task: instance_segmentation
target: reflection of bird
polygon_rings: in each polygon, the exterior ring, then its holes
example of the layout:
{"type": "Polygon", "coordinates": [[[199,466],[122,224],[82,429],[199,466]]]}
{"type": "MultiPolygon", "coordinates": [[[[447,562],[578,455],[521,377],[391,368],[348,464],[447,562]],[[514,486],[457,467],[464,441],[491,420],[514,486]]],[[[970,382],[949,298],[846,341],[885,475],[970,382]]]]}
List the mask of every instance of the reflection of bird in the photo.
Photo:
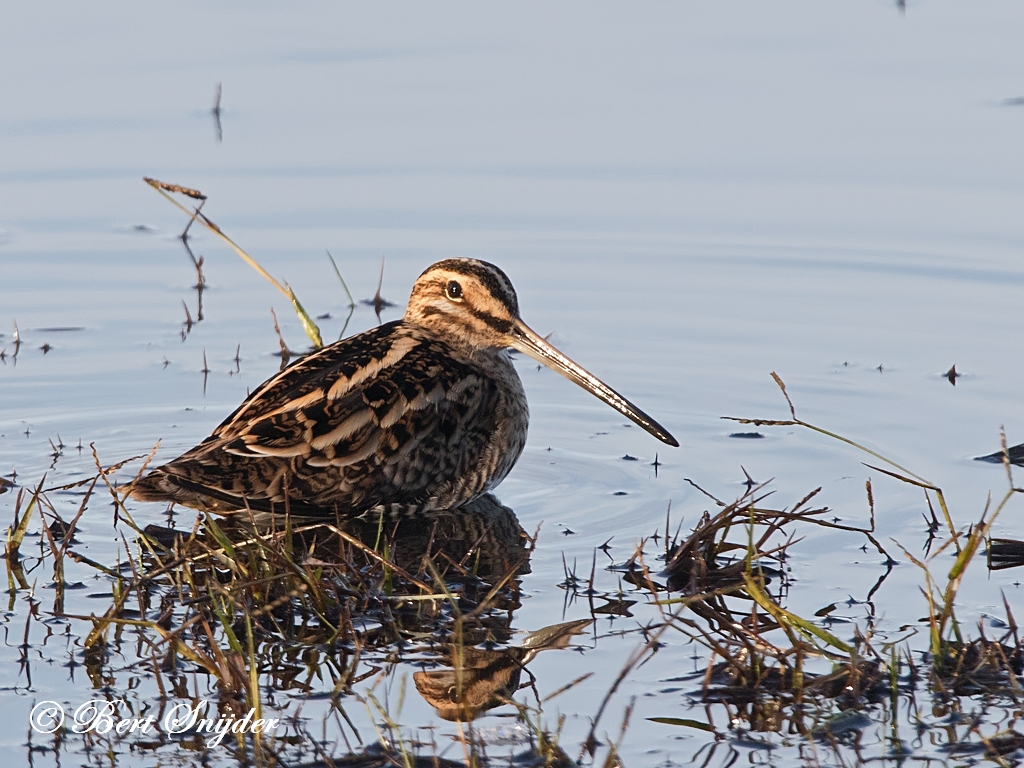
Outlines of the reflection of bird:
{"type": "Polygon", "coordinates": [[[471,259],[450,259],[433,264],[416,280],[404,318],[322,348],[265,382],[201,444],[136,482],[131,492],[139,500],[168,500],[208,511],[224,512],[238,509],[351,516],[373,511],[396,515],[456,507],[492,489],[509,473],[525,445],[529,413],[522,385],[505,349],[510,347],[531,356],[590,391],[662,441],[675,446],[676,440],[651,418],[547,343],[520,319],[516,294],[506,275],[494,265],[471,259]]]}
{"type": "Polygon", "coordinates": [[[415,672],[413,676],[416,689],[435,709],[440,716],[449,721],[471,721],[490,709],[508,703],[519,687],[521,670],[542,650],[567,648],[572,637],[579,635],[592,623],[591,618],[547,626],[526,636],[522,645],[496,650],[491,650],[456,644],[449,646],[449,668],[415,672]]]}
{"type": "MultiPolygon", "coordinates": [[[[434,561],[437,574],[443,577],[461,567],[471,567],[474,585],[491,584],[530,573],[531,539],[521,525],[513,510],[501,504],[493,494],[487,493],[455,509],[438,511],[428,516],[404,518],[386,529],[391,537],[388,549],[392,562],[411,573],[423,573],[424,557],[434,561]]],[[[343,529],[377,551],[381,538],[380,520],[353,519],[344,522],[343,529]]],[[[339,548],[335,540],[329,537],[323,543],[323,551],[317,550],[317,556],[329,562],[339,548]]],[[[316,527],[318,541],[322,539],[316,527]]]]}

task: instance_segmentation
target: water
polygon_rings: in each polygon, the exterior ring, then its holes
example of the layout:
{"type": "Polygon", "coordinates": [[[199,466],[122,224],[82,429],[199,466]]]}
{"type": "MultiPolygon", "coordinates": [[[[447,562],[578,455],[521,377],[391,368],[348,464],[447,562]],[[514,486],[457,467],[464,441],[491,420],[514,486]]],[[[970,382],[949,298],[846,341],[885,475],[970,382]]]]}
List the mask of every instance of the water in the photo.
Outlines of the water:
{"type": "MultiPolygon", "coordinates": [[[[921,553],[924,495],[863,466],[866,454],[802,429],[761,427],[764,440],[737,440],[722,416],[785,418],[789,410],[768,373],[780,373],[802,418],[865,443],[944,488],[957,522],[965,525],[1007,487],[1003,471],[970,459],[998,448],[1001,425],[1012,443],[1023,441],[1019,298],[1024,289],[1021,120],[1021,9],[1015,4],[912,3],[904,15],[889,3],[626,7],[609,4],[414,7],[313,4],[288,13],[274,6],[186,4],[165,9],[26,5],[5,9],[4,81],[0,155],[0,470],[31,486],[48,470],[52,482],[70,482],[92,473],[91,442],[106,464],[161,446],[157,459],[168,460],[201,439],[279,364],[270,307],[290,347],[307,343],[284,299],[211,236],[196,231],[192,247],[205,258],[204,320],[182,339],[183,301],[196,316],[195,272],[177,239],[184,218],[141,182],[143,174],[198,188],[210,196],[206,212],[277,277],[287,279],[331,340],[341,332],[347,302],[323,251],[330,249],[357,298],[373,296],[382,254],[387,257],[381,294],[397,303],[383,318],[398,318],[415,276],[436,259],[462,254],[496,262],[512,277],[526,322],[671,429],[683,445],[667,449],[552,372],[519,362],[532,410],[530,443],[498,495],[540,537],[513,626],[521,633],[590,614],[586,605],[563,606],[563,556],[588,573],[595,548],[612,537],[611,557],[620,562],[664,523],[666,508],[691,525],[709,503],[687,480],[726,500],[742,493],[744,473],[772,483],[781,507],[822,485],[821,500],[846,522],[866,522],[865,479],[874,481],[879,539],[921,553]],[[217,141],[211,111],[216,83],[223,83],[222,143],[217,141]],[[24,343],[12,359],[14,320],[24,343]],[[944,374],[954,364],[962,375],[952,387],[944,374]],[[50,469],[58,435],[66,448],[50,469]]],[[[657,657],[629,678],[613,699],[605,725],[613,736],[629,695],[640,697],[622,752],[627,765],[689,760],[703,735],[643,721],[652,716],[696,717],[671,679],[707,663],[671,636],[657,657]]],[[[882,569],[856,538],[812,530],[794,553],[789,609],[805,617],[832,601],[863,597],[882,569]]],[[[541,653],[530,667],[545,694],[595,668],[617,671],[640,638],[613,636],[653,615],[637,608],[637,619],[602,620],[583,653],[541,653]]],[[[978,562],[965,584],[959,611],[965,625],[1022,605],[1014,570],[986,574],[978,562]]],[[[55,665],[31,681],[11,663],[0,684],[12,714],[53,693],[84,702],[89,685],[55,665]]],[[[888,633],[926,614],[918,569],[898,565],[874,601],[888,633]]],[[[613,672],[555,699],[555,712],[568,713],[565,742],[578,745],[613,672]]],[[[114,560],[117,538],[97,507],[82,521],[84,546],[94,560],[114,560]]],[[[22,595],[5,615],[9,659],[21,639],[29,599],[22,595]]],[[[0,727],[0,741],[22,754],[26,728],[19,713],[0,727]]],[[[438,724],[431,708],[409,698],[402,719],[412,727],[438,724]]],[[[995,535],[1020,537],[1018,502],[999,521],[995,535]]],[[[358,306],[348,332],[376,324],[371,308],[358,306]]],[[[134,505],[143,523],[160,519],[160,505],[134,505]]],[[[10,520],[14,494],[0,495],[0,518],[10,520]]],[[[35,600],[50,606],[40,573],[35,600]]]]}

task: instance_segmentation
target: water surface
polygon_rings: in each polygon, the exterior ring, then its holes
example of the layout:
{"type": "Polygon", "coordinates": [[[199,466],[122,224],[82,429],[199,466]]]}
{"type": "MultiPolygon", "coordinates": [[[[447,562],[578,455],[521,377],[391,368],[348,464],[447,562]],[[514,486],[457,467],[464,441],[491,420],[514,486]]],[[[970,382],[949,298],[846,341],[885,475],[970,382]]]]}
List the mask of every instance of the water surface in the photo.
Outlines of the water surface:
{"type": "MultiPolygon", "coordinates": [[[[519,361],[533,416],[527,450],[498,495],[539,538],[514,624],[519,633],[590,615],[587,605],[565,604],[563,560],[587,565],[607,539],[618,562],[671,517],[692,524],[709,503],[689,480],[724,499],[741,494],[745,470],[789,505],[814,488],[843,521],[866,522],[865,480],[874,481],[879,538],[921,552],[923,493],[864,467],[867,455],[806,430],[762,427],[763,439],[737,439],[721,416],[787,417],[788,409],[769,372],[782,376],[802,418],[863,442],[943,487],[958,524],[967,525],[1007,486],[1002,470],[970,459],[998,448],[1001,426],[1012,443],[1024,441],[1020,300],[1024,294],[1021,125],[1022,9],[1016,4],[911,3],[903,15],[890,3],[626,7],[609,3],[494,7],[311,4],[296,12],[265,5],[185,3],[164,9],[21,5],[4,10],[4,71],[0,132],[0,472],[28,485],[74,481],[93,472],[90,443],[107,464],[153,449],[166,461],[199,441],[279,364],[271,307],[290,346],[302,350],[307,342],[283,298],[207,233],[194,232],[193,248],[205,258],[204,318],[182,339],[185,305],[196,315],[195,272],[178,239],[184,218],[142,183],[143,174],[198,188],[211,196],[205,211],[277,276],[289,282],[331,340],[341,333],[347,301],[324,253],[330,249],[357,299],[373,296],[382,254],[387,258],[381,294],[398,304],[383,319],[398,318],[414,278],[434,260],[460,254],[493,261],[513,279],[527,323],[669,427],[682,446],[669,450],[554,373],[519,361]],[[216,83],[223,83],[222,142],[210,114],[216,83]],[[944,374],[955,364],[962,375],[952,387],[944,374]],[[23,342],[14,360],[14,322],[23,342]]],[[[706,654],[668,636],[658,657],[624,682],[605,725],[613,731],[630,696],[639,698],[622,753],[627,765],[688,761],[707,735],[646,722],[644,717],[700,715],[672,678],[706,665],[706,654]]],[[[557,698],[546,716],[569,715],[562,739],[577,746],[615,672],[641,640],[633,631],[657,612],[640,604],[632,617],[605,619],[576,642],[585,652],[541,654],[530,666],[545,694],[596,668],[609,671],[557,698]]],[[[788,608],[804,616],[833,601],[862,600],[883,569],[858,539],[813,530],[794,552],[788,608]]],[[[26,671],[14,663],[2,665],[0,688],[11,715],[0,727],[2,744],[21,751],[32,702],[51,696],[85,701],[90,683],[55,663],[26,671]]],[[[985,573],[979,561],[963,587],[959,616],[966,626],[1022,604],[1017,573],[985,573]]],[[[873,601],[884,633],[924,616],[919,570],[898,565],[873,601]]],[[[4,615],[9,660],[15,659],[31,602],[49,611],[48,574],[38,573],[32,597],[21,592],[4,615]]],[[[94,560],[115,561],[120,538],[97,508],[81,523],[84,546],[94,560]]],[[[401,719],[411,727],[454,728],[410,696],[401,719]]],[[[1019,502],[1004,513],[997,533],[1019,538],[1019,502]]],[[[369,307],[357,306],[348,334],[378,322],[369,307]]],[[[142,522],[161,520],[160,505],[133,505],[142,522]]],[[[602,589],[618,586],[598,551],[602,589]]],[[[14,493],[0,495],[0,518],[11,519],[14,493]]],[[[512,722],[499,711],[479,722],[484,729],[512,722]]],[[[851,603],[842,618],[863,622],[865,608],[851,603]]],[[[52,657],[39,632],[31,637],[40,659],[52,657]]]]}

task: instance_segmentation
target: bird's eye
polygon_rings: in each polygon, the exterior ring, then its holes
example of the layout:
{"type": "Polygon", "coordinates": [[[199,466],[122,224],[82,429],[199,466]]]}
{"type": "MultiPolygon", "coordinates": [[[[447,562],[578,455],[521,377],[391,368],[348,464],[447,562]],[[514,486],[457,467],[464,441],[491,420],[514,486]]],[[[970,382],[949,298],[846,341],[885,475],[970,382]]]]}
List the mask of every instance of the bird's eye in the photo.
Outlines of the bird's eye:
{"type": "Polygon", "coordinates": [[[463,298],[463,293],[461,285],[457,281],[451,280],[447,285],[445,291],[447,297],[451,300],[458,301],[463,298]]]}

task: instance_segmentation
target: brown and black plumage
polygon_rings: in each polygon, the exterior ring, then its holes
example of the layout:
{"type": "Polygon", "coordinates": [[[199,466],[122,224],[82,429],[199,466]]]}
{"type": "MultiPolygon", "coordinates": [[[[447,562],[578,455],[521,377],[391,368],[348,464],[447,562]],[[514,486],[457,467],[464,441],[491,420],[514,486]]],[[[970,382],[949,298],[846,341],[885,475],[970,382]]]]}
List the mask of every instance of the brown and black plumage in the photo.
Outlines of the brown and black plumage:
{"type": "Polygon", "coordinates": [[[543,340],[520,319],[516,294],[506,275],[494,265],[471,259],[450,259],[433,264],[416,281],[403,319],[334,343],[306,357],[262,384],[204,442],[136,482],[131,492],[138,500],[175,502],[206,511],[225,512],[248,508],[259,511],[348,517],[369,513],[396,515],[455,508],[491,490],[509,473],[525,446],[529,411],[522,385],[506,350],[513,348],[529,355],[594,393],[663,442],[679,445],[659,424],[543,340]]]}

